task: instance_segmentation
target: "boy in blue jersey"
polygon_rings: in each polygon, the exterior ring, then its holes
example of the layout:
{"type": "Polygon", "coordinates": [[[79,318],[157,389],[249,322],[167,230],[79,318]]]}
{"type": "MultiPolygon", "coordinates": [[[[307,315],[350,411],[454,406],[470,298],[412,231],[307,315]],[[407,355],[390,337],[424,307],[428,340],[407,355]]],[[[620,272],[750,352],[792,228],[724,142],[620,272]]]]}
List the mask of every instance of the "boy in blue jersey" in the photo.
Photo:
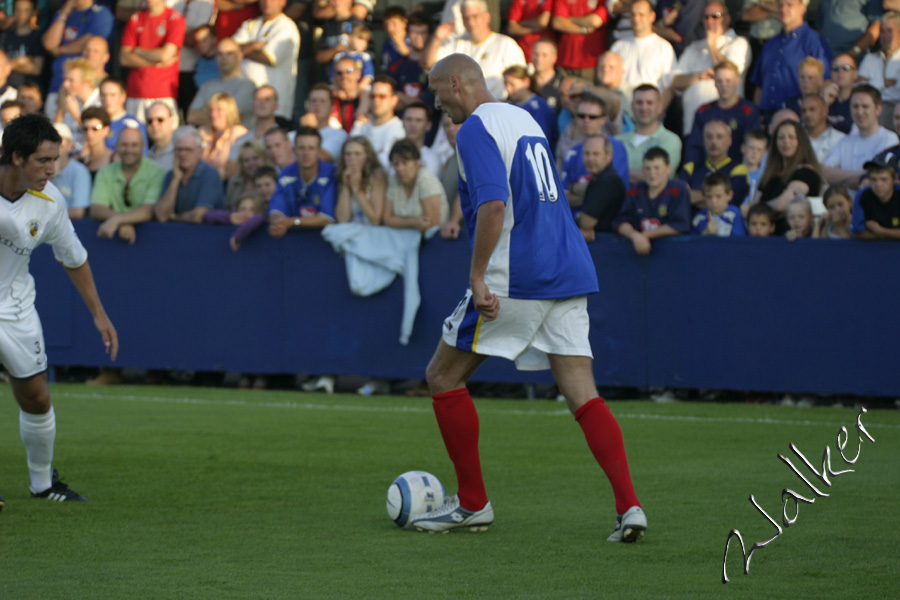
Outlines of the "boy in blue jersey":
{"type": "Polygon", "coordinates": [[[298,128],[295,136],[294,153],[297,160],[283,169],[278,178],[278,186],[269,203],[269,233],[274,237],[281,237],[293,228],[322,228],[334,222],[334,215],[337,185],[334,166],[320,159],[321,137],[317,129],[305,126],[298,128]]]}
{"type": "Polygon", "coordinates": [[[631,241],[638,255],[648,255],[651,250],[651,240],[687,233],[690,231],[690,190],[683,181],[670,179],[671,171],[668,154],[663,148],[653,147],[646,152],[643,161],[643,169],[644,181],[637,184],[629,190],[620,212],[613,224],[614,230],[631,241]]]}
{"type": "Polygon", "coordinates": [[[460,200],[473,248],[469,290],[452,315],[445,320],[443,336],[426,372],[439,427],[458,479],[458,492],[441,507],[412,521],[419,531],[444,532],[457,528],[484,530],[493,523],[493,510],[485,492],[478,451],[479,418],[465,384],[488,355],[514,359],[519,369],[551,369],[596,458],[610,480],[616,500],[617,524],[608,541],[634,542],[641,538],[648,523],[632,486],[620,427],[596,389],[593,377],[586,295],[598,291],[596,271],[584,240],[573,220],[552,159],[548,143],[539,125],[523,109],[496,101],[488,91],[481,68],[472,58],[455,53],[438,62],[429,73],[429,85],[440,107],[456,123],[462,123],[457,136],[460,200]]]}
{"type": "Polygon", "coordinates": [[[702,191],[706,209],[699,212],[693,219],[693,233],[700,235],[711,235],[720,237],[739,236],[745,236],[746,232],[740,208],[729,205],[734,195],[729,177],[722,173],[716,172],[708,174],[702,185],[702,191]]]}

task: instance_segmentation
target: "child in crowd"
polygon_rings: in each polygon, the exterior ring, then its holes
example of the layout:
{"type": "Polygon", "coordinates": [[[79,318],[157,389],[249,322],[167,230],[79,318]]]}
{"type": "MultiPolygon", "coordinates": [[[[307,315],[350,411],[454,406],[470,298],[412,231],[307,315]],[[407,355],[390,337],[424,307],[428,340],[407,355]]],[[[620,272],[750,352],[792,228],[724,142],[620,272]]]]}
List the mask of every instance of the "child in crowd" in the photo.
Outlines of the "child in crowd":
{"type": "Polygon", "coordinates": [[[258,196],[254,194],[243,194],[239,199],[233,212],[216,209],[206,211],[203,216],[203,222],[209,224],[230,224],[239,226],[234,232],[229,240],[230,247],[236,252],[244,240],[260,228],[266,221],[266,203],[258,196]]]}
{"type": "Polygon", "coordinates": [[[850,230],[852,207],[852,200],[849,192],[845,186],[830,186],[824,195],[823,202],[828,212],[816,222],[813,233],[813,238],[842,239],[850,238],[850,230]]]}
{"type": "Polygon", "coordinates": [[[268,166],[264,166],[257,169],[253,174],[253,182],[256,194],[264,202],[264,208],[263,212],[267,212],[268,205],[277,188],[277,171],[272,167],[268,166]]]}
{"type": "Polygon", "coordinates": [[[747,228],[749,236],[758,237],[768,237],[773,235],[775,231],[775,214],[773,209],[766,203],[758,203],[751,206],[748,212],[747,221],[747,228]]]}
{"type": "MultiPolygon", "coordinates": [[[[743,163],[747,168],[750,182],[748,196],[741,200],[741,204],[749,206],[758,188],[759,181],[763,171],[762,166],[762,162],[767,150],[768,144],[768,139],[765,132],[761,130],[753,130],[746,133],[743,141],[741,145],[741,150],[743,159],[743,163]]],[[[747,208],[744,209],[746,215],[747,208]]]]}
{"type": "Polygon", "coordinates": [[[865,163],[864,168],[868,174],[870,186],[860,193],[858,205],[854,207],[852,216],[851,233],[859,237],[869,239],[900,239],[900,190],[896,188],[898,157],[894,152],[884,151],[872,160],[865,163]]]}
{"type": "Polygon", "coordinates": [[[745,236],[746,232],[741,211],[737,208],[730,205],[733,195],[730,177],[723,173],[713,171],[704,180],[702,186],[703,196],[707,209],[699,212],[693,219],[693,233],[700,235],[712,235],[720,237],[739,236],[745,236]]]}
{"type": "Polygon", "coordinates": [[[814,218],[810,201],[804,196],[796,196],[789,202],[785,212],[786,218],[789,228],[785,235],[788,241],[793,241],[799,238],[807,238],[812,236],[814,218]]]}
{"type": "MultiPolygon", "coordinates": [[[[347,50],[339,52],[333,57],[328,79],[334,82],[334,70],[339,60],[347,58],[354,60],[357,70],[362,73],[359,82],[359,102],[357,110],[357,115],[368,115],[371,110],[371,88],[375,75],[373,59],[368,50],[372,37],[372,30],[362,22],[355,22],[352,27],[346,41],[347,50]]],[[[349,99],[344,96],[344,92],[332,83],[332,91],[335,97],[344,100],[349,99]]]]}
{"type": "Polygon", "coordinates": [[[670,179],[672,170],[667,152],[663,148],[653,147],[646,152],[643,159],[643,169],[644,181],[640,182],[629,190],[618,215],[613,222],[613,230],[631,241],[637,255],[648,255],[651,250],[651,241],[659,238],[690,233],[690,191],[686,183],[677,179],[670,179]]]}
{"type": "Polygon", "coordinates": [[[383,23],[386,36],[382,46],[381,59],[381,69],[395,76],[391,66],[400,59],[409,55],[410,49],[407,40],[407,28],[408,20],[406,11],[404,7],[395,5],[386,7],[383,16],[383,23]]]}

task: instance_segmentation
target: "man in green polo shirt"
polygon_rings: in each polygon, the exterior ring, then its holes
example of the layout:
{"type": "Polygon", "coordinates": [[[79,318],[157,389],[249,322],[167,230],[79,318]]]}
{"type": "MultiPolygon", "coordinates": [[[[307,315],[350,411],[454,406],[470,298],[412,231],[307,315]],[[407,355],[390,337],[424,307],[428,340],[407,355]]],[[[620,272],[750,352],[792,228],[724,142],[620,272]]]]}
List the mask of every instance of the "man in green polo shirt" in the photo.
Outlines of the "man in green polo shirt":
{"type": "Polygon", "coordinates": [[[152,160],[144,157],[144,146],[143,135],[139,129],[125,128],[120,132],[116,144],[116,151],[120,160],[100,169],[96,176],[91,197],[90,216],[103,222],[97,232],[100,237],[112,238],[117,236],[132,245],[136,240],[135,224],[154,219],[153,206],[160,195],[166,171],[152,160]]]}

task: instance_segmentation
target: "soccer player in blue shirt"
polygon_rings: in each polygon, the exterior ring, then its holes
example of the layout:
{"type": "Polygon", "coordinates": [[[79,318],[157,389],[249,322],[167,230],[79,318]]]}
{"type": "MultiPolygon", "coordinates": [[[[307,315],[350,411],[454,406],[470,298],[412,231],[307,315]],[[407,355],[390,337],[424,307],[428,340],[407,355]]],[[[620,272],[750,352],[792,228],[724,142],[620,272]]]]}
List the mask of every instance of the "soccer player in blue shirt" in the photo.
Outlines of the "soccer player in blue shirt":
{"type": "Polygon", "coordinates": [[[478,451],[479,420],[466,384],[479,365],[490,355],[516,360],[518,369],[551,369],[596,458],[610,480],[616,500],[617,524],[608,541],[634,542],[641,538],[648,523],[632,486],[620,427],[602,398],[598,396],[593,376],[586,294],[598,291],[596,271],[584,240],[573,220],[555,169],[548,142],[538,124],[523,109],[496,101],[487,89],[482,70],[473,59],[456,53],[438,62],[429,73],[429,85],[440,107],[456,123],[463,123],[457,135],[460,200],[473,248],[469,290],[453,314],[444,321],[444,335],[425,373],[434,400],[433,405],[442,436],[457,475],[458,492],[441,507],[412,521],[416,529],[441,533],[456,528],[482,531],[493,523],[493,510],[485,491],[478,451]]]}
{"type": "Polygon", "coordinates": [[[275,237],[280,237],[293,228],[322,228],[334,222],[337,184],[334,165],[320,159],[321,137],[317,129],[303,126],[298,129],[295,136],[294,153],[297,160],[283,169],[279,175],[277,188],[269,203],[269,233],[275,237]]]}
{"type": "Polygon", "coordinates": [[[690,233],[690,190],[682,180],[670,179],[672,169],[667,152],[661,148],[655,147],[648,150],[644,155],[643,164],[644,181],[637,184],[629,190],[618,217],[613,222],[613,230],[632,241],[637,255],[648,255],[651,250],[651,241],[656,239],[690,233]]]}

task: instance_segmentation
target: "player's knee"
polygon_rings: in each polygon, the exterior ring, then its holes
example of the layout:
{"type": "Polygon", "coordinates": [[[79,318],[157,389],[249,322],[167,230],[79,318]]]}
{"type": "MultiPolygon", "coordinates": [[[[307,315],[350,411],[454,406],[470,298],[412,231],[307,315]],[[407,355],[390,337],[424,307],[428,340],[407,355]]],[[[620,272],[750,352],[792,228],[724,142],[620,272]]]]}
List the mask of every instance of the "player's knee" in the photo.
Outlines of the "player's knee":
{"type": "Polygon", "coordinates": [[[49,411],[51,406],[50,392],[42,376],[38,375],[29,379],[23,380],[13,380],[13,388],[14,396],[21,409],[27,413],[32,414],[43,414],[49,411]]]}
{"type": "Polygon", "coordinates": [[[455,387],[452,387],[455,382],[450,382],[445,371],[438,366],[433,360],[426,369],[426,381],[432,394],[436,394],[455,389],[455,387]]]}
{"type": "Polygon", "coordinates": [[[51,409],[50,391],[44,388],[33,390],[23,390],[16,394],[16,398],[21,409],[27,413],[32,414],[45,414],[51,409]]]}

